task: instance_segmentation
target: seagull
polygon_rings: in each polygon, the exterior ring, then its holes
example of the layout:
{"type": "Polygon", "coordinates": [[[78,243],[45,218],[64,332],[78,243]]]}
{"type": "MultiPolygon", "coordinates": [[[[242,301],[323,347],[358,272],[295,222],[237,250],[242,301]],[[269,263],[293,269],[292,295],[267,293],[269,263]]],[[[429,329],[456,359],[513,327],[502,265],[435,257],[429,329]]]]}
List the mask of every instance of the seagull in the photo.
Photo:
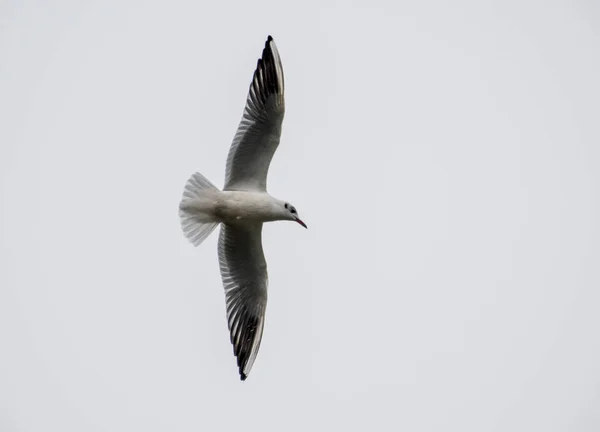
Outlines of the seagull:
{"type": "Polygon", "coordinates": [[[273,38],[268,36],[261,57],[258,61],[249,90],[243,115],[229,151],[226,163],[225,185],[222,192],[200,173],[194,173],[187,182],[179,206],[179,216],[184,236],[195,246],[200,245],[217,226],[221,225],[218,243],[218,253],[221,276],[225,291],[227,320],[231,341],[242,381],[246,379],[251,370],[259,350],[263,332],[267,299],[268,274],[262,244],[262,228],[264,222],[279,221],[295,221],[306,229],[306,224],[301,220],[295,207],[288,202],[277,199],[267,193],[267,174],[273,156],[279,144],[285,108],[284,99],[284,79],[282,63],[273,38]]]}

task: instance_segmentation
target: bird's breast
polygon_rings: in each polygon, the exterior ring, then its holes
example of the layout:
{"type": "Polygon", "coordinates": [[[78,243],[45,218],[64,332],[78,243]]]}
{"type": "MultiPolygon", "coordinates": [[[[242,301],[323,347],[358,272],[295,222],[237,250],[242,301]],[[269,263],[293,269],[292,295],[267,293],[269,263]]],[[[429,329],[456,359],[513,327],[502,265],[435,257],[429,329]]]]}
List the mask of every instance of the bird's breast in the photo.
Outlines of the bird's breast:
{"type": "Polygon", "coordinates": [[[217,202],[215,206],[215,214],[225,222],[233,224],[247,222],[263,222],[273,220],[273,209],[272,198],[266,194],[262,193],[234,191],[224,191],[222,194],[222,199],[217,202]]]}

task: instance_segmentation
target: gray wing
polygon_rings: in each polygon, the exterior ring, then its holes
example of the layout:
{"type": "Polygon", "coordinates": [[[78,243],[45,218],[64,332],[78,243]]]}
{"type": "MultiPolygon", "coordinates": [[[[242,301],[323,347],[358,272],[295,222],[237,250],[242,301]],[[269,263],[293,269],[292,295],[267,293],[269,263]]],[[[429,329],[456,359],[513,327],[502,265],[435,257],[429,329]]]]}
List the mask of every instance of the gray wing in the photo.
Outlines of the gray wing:
{"type": "Polygon", "coordinates": [[[263,331],[267,297],[267,288],[268,282],[267,267],[262,248],[262,223],[241,227],[222,224],[219,240],[218,250],[220,267],[223,284],[225,289],[227,318],[230,336],[239,369],[241,379],[245,380],[253,365],[260,346],[263,331]]]}
{"type": "Polygon", "coordinates": [[[269,36],[257,65],[247,98],[245,109],[228,155],[226,169],[226,177],[224,190],[245,190],[266,191],[266,179],[270,163],[280,141],[281,127],[285,111],[284,96],[284,80],[282,64],[275,44],[271,36],[269,36]]]}

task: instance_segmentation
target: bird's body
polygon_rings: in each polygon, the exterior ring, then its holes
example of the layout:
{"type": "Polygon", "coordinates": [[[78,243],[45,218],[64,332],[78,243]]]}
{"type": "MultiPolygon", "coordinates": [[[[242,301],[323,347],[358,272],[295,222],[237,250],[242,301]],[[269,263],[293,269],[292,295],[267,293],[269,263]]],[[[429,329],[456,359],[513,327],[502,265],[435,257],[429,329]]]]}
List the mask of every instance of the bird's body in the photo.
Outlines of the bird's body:
{"type": "Polygon", "coordinates": [[[193,174],[187,183],[178,209],[184,234],[193,245],[197,246],[203,242],[217,226],[221,225],[218,247],[219,264],[226,297],[226,308],[228,325],[241,379],[245,380],[252,367],[261,343],[266,308],[268,279],[266,262],[262,247],[262,223],[283,220],[294,221],[307,228],[299,218],[295,207],[268,194],[266,188],[268,169],[280,139],[281,128],[285,110],[283,68],[273,39],[269,36],[257,65],[247,98],[245,110],[227,157],[225,186],[222,192],[198,172],[193,174]]]}
{"type": "Polygon", "coordinates": [[[289,220],[287,213],[282,211],[285,207],[285,203],[264,192],[240,191],[220,191],[215,189],[200,197],[189,200],[182,204],[180,208],[183,210],[195,211],[198,216],[204,222],[208,222],[225,223],[233,225],[238,225],[246,223],[267,222],[282,220],[289,220]]]}

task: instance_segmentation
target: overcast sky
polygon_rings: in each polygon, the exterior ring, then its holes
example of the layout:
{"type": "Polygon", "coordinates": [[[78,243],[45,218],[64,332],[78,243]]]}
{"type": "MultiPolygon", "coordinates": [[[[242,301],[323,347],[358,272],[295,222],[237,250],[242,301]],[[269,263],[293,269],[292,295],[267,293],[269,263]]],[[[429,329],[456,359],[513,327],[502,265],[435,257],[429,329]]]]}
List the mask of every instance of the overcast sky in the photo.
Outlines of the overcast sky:
{"type": "Polygon", "coordinates": [[[1,0],[0,7],[0,428],[1,432],[164,431],[495,431],[600,431],[600,102],[600,7],[597,1],[246,1],[67,1],[1,0]],[[269,172],[269,193],[294,204],[310,229],[287,222],[266,225],[263,242],[271,279],[266,324],[261,349],[247,382],[240,382],[228,335],[216,250],[216,233],[196,249],[182,235],[176,211],[186,179],[197,170],[221,187],[227,151],[240,119],[254,68],[268,34],[275,38],[285,67],[287,108],[281,143],[269,172]]]}

